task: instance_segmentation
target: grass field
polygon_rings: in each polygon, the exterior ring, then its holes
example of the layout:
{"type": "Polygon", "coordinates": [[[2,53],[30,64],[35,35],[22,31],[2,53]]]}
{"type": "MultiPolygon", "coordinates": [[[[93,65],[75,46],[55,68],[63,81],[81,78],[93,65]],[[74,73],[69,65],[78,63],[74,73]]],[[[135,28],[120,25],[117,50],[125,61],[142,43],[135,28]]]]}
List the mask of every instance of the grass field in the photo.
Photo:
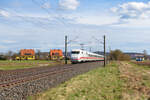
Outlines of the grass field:
{"type": "Polygon", "coordinates": [[[144,60],[146,61],[132,61],[132,63],[139,65],[145,66],[149,66],[150,68],[150,61],[148,60],[144,60]]]}
{"type": "Polygon", "coordinates": [[[64,62],[63,61],[59,62],[54,61],[50,61],[46,60],[48,61],[44,60],[32,60],[34,61],[30,60],[32,61],[27,61],[23,60],[25,61],[0,61],[0,70],[8,70],[21,69],[34,67],[47,66],[52,66],[60,64],[64,64],[64,62]]]}
{"type": "Polygon", "coordinates": [[[106,66],[108,67],[104,68],[99,68],[82,75],[80,75],[60,85],[45,92],[38,94],[34,96],[30,96],[27,100],[149,100],[150,98],[150,68],[136,65],[128,62],[113,62],[110,64],[106,66]]]}
{"type": "Polygon", "coordinates": [[[107,100],[105,99],[112,100],[118,100],[120,99],[123,83],[123,81],[119,79],[119,74],[118,67],[116,63],[112,63],[106,68],[99,68],[82,75],[77,76],[77,77],[70,80],[71,81],[66,82],[55,88],[51,89],[48,91],[29,98],[29,100],[107,100]]]}

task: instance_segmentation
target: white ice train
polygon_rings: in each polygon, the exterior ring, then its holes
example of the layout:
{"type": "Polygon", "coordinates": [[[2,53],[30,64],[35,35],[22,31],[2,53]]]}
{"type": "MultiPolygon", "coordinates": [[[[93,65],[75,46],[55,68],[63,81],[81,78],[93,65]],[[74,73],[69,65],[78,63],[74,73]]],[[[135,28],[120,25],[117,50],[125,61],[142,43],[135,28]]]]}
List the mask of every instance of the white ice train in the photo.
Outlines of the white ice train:
{"type": "Polygon", "coordinates": [[[84,62],[93,61],[103,61],[104,60],[104,56],[102,55],[98,55],[100,54],[93,53],[86,51],[78,49],[74,49],[73,51],[72,49],[71,56],[71,62],[74,63],[84,62]]]}

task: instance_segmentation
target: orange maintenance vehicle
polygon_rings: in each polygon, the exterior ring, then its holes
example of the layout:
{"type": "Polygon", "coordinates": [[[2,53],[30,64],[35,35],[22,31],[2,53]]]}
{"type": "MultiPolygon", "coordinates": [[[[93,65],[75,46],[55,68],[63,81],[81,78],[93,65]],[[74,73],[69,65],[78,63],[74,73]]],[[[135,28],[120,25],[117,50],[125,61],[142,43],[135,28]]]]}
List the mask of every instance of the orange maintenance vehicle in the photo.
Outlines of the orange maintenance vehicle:
{"type": "Polygon", "coordinates": [[[52,49],[54,50],[50,50],[50,59],[53,60],[62,60],[63,58],[63,54],[62,50],[58,49],[52,49]]]}
{"type": "Polygon", "coordinates": [[[20,51],[20,56],[15,58],[17,59],[15,60],[35,60],[35,51],[32,49],[23,49],[21,50],[20,51]]]}

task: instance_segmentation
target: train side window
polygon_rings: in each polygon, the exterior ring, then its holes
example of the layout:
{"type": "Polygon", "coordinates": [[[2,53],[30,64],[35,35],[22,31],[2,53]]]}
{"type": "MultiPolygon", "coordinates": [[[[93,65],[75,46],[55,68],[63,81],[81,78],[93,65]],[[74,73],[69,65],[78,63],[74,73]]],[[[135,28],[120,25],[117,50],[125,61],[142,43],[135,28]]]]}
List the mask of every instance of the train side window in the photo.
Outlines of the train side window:
{"type": "Polygon", "coordinates": [[[70,53],[75,54],[80,54],[80,52],[78,51],[73,51],[70,53]]]}

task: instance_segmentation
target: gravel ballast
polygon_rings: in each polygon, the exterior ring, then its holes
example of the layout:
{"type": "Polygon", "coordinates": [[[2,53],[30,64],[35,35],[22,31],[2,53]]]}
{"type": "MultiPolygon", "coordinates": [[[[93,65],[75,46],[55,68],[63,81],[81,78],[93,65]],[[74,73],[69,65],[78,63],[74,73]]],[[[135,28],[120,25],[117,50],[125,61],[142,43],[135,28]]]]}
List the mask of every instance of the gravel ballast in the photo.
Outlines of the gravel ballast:
{"type": "MultiPolygon", "coordinates": [[[[86,63],[78,64],[68,65],[68,67],[71,66],[73,67],[71,69],[61,73],[56,73],[58,74],[51,75],[34,80],[30,81],[17,85],[11,86],[13,87],[5,88],[0,88],[0,100],[26,100],[28,96],[36,94],[44,91],[50,88],[57,86],[57,85],[62,83],[77,75],[82,74],[98,67],[103,66],[103,62],[94,62],[90,63],[86,63]]],[[[56,69],[59,70],[67,66],[61,66],[56,69]]],[[[54,69],[53,66],[52,69],[54,69]]],[[[49,68],[51,68],[50,66],[49,68]]],[[[29,73],[28,71],[27,73],[29,73]]]]}

